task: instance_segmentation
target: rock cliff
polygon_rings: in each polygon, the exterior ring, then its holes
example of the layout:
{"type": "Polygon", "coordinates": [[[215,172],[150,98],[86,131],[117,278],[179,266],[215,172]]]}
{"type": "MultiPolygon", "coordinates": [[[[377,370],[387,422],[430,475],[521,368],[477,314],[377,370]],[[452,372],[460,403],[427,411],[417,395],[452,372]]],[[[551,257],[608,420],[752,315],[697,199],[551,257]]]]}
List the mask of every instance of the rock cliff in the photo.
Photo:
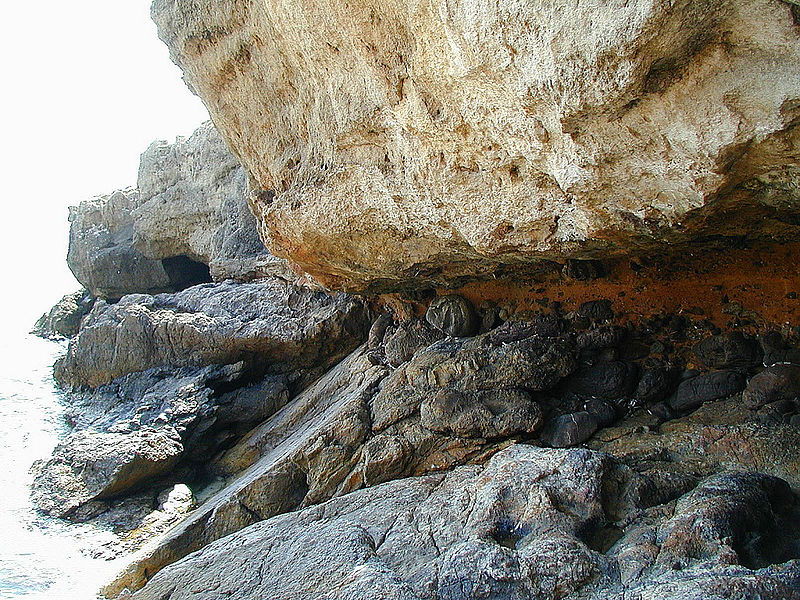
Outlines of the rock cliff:
{"type": "Polygon", "coordinates": [[[406,600],[665,598],[800,599],[800,262],[800,168],[800,8],[783,0],[578,3],[453,0],[435,3],[154,0],[152,15],[188,83],[205,100],[220,134],[210,124],[174,144],[154,143],[142,156],[138,187],[80,205],[72,214],[70,265],[97,300],[75,295],[49,315],[74,336],[55,373],[69,394],[72,431],[35,469],[34,500],[49,514],[116,528],[121,547],[140,550],[104,592],[110,598],[174,600],[194,598],[394,598],[406,600]]]}
{"type": "Polygon", "coordinates": [[[284,262],[271,255],[260,240],[255,219],[247,206],[248,190],[247,176],[210,123],[202,126],[191,136],[171,144],[156,141],[142,154],[137,188],[86,201],[70,210],[70,242],[67,261],[75,276],[94,296],[116,300],[126,294],[177,291],[198,283],[227,280],[248,281],[270,275],[294,278],[284,262]]]}
{"type": "Polygon", "coordinates": [[[238,0],[221,4],[200,0],[155,0],[151,14],[190,87],[202,97],[219,129],[260,190],[253,201],[262,234],[272,251],[293,261],[327,285],[354,290],[452,284],[454,280],[536,268],[530,264],[542,259],[597,258],[666,251],[665,245],[720,237],[790,239],[798,235],[800,30],[797,5],[780,0],[582,3],[457,0],[431,4],[326,0],[315,4],[238,0]]]}

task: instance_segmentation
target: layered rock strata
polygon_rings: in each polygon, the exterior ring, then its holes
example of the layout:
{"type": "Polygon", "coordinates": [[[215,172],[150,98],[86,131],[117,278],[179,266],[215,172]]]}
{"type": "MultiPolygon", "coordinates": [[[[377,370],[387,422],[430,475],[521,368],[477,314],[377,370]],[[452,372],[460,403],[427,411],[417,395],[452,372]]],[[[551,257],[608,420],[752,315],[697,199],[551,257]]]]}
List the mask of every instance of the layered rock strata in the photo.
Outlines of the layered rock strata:
{"type": "MultiPolygon", "coordinates": [[[[395,322],[384,316],[375,321],[366,344],[210,464],[215,474],[236,478],[172,531],[156,549],[139,558],[107,591],[114,596],[126,587],[136,590],[164,566],[260,520],[409,475],[446,471],[466,462],[478,463],[517,440],[526,440],[557,448],[589,443],[600,449],[609,448],[641,472],[653,470],[654,488],[678,481],[682,492],[726,469],[754,470],[784,478],[797,488],[796,459],[786,448],[797,448],[800,396],[787,400],[773,392],[770,404],[741,405],[747,376],[760,371],[747,386],[745,397],[765,388],[757,383],[782,364],[765,369],[762,365],[792,355],[796,346],[775,332],[759,339],[739,332],[717,333],[713,325],[676,316],[623,327],[608,301],[587,303],[570,314],[520,314],[505,322],[496,321],[486,333],[464,338],[449,337],[422,321],[395,322]],[[700,407],[705,418],[680,417],[700,407]],[[705,407],[727,402],[717,413],[705,407]],[[633,411],[634,418],[615,425],[633,411]],[[700,445],[694,434],[708,440],[700,445]]],[[[794,388],[773,383],[790,396],[794,388]]],[[[474,317],[489,322],[480,309],[474,317]]]]}
{"type": "Polygon", "coordinates": [[[331,0],[315,4],[232,1],[222,6],[209,1],[156,0],[151,11],[161,34],[191,88],[202,97],[219,129],[258,187],[276,192],[256,195],[254,205],[262,234],[273,252],[289,259],[329,286],[356,290],[451,284],[454,280],[488,276],[549,258],[573,273],[568,259],[666,252],[666,245],[693,241],[697,250],[720,238],[796,239],[798,223],[798,107],[800,103],[800,31],[795,4],[780,0],[603,4],[534,2],[523,5],[469,0],[439,5],[375,2],[355,4],[331,0]]]}
{"type": "Polygon", "coordinates": [[[244,284],[222,283],[196,286],[175,294],[148,295],[130,295],[113,304],[99,301],[86,318],[80,332],[71,343],[66,354],[55,366],[56,379],[63,384],[95,387],[127,374],[162,365],[187,365],[230,364],[245,360],[254,369],[278,368],[284,371],[316,368],[323,369],[340,359],[361,342],[369,325],[369,312],[363,302],[345,295],[330,295],[294,286],[278,279],[270,279],[258,283],[244,284]]]}

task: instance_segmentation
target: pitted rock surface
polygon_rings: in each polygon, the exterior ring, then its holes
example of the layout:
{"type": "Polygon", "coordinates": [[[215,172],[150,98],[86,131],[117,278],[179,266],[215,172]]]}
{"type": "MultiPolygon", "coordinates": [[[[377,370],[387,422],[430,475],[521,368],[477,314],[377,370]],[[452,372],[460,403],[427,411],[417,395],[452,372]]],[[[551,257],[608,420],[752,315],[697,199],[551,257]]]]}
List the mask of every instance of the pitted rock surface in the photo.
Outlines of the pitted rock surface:
{"type": "MultiPolygon", "coordinates": [[[[330,286],[356,290],[444,284],[503,271],[517,272],[545,258],[562,265],[571,259],[599,259],[642,251],[666,251],[676,243],[695,241],[692,252],[721,235],[797,239],[800,48],[795,4],[776,0],[585,3],[464,0],[442,4],[376,2],[354,5],[344,0],[328,0],[312,5],[279,2],[157,0],[151,9],[162,39],[257,187],[276,192],[254,200],[260,229],[271,250],[330,286]]],[[[567,275],[593,276],[568,266],[567,275]]]]}
{"type": "Polygon", "coordinates": [[[639,593],[650,599],[655,591],[671,590],[670,598],[726,597],[797,598],[800,569],[796,532],[783,527],[797,512],[797,501],[783,481],[770,476],[736,473],[708,479],[687,493],[675,488],[665,502],[651,505],[635,492],[648,486],[647,479],[617,464],[611,456],[583,450],[557,450],[515,445],[494,456],[485,466],[464,466],[447,474],[395,481],[258,523],[215,543],[157,574],[133,599],[185,600],[219,594],[232,598],[277,597],[289,599],[322,596],[333,599],[382,598],[410,600],[434,599],[464,600],[480,597],[516,599],[606,598],[639,593]],[[776,541],[772,547],[738,543],[754,539],[776,541]]]}

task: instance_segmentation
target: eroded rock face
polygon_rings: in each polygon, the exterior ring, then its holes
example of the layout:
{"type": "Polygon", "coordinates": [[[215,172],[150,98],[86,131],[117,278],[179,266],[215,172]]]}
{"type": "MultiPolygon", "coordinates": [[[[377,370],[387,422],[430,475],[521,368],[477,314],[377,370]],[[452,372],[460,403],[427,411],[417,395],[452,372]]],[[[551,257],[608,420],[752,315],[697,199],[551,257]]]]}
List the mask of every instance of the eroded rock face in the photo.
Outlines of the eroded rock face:
{"type": "Polygon", "coordinates": [[[770,476],[736,472],[705,479],[692,491],[658,480],[664,498],[656,499],[644,493],[655,481],[623,467],[609,455],[583,450],[557,450],[515,445],[494,456],[487,465],[462,467],[447,474],[402,480],[357,492],[302,511],[274,517],[221,540],[158,573],[144,589],[132,596],[137,600],[206,598],[211,593],[233,598],[366,598],[467,600],[478,597],[517,599],[606,598],[632,593],[643,598],[731,597],[796,598],[800,574],[796,530],[785,527],[797,514],[797,501],[784,481],[770,476]]]}
{"type": "Polygon", "coordinates": [[[285,378],[275,376],[248,386],[244,364],[195,368],[158,368],[131,374],[81,397],[73,397],[67,415],[76,429],[56,447],[51,458],[34,467],[33,499],[38,507],[54,517],[75,516],[75,511],[93,501],[114,498],[168,473],[181,461],[202,461],[213,455],[217,449],[231,438],[235,439],[275,412],[289,400],[285,378]],[[218,391],[227,387],[235,390],[226,393],[218,391]]]}
{"type": "Polygon", "coordinates": [[[90,311],[95,300],[87,290],[80,290],[66,295],[47,313],[38,319],[31,333],[46,338],[67,338],[74,337],[79,331],[82,320],[90,311]]]}
{"type": "Polygon", "coordinates": [[[90,200],[70,209],[70,242],[67,261],[76,278],[96,297],[117,299],[127,294],[177,291],[200,283],[230,279],[244,282],[270,276],[292,280],[296,278],[284,261],[270,254],[259,237],[256,221],[248,206],[248,184],[245,172],[209,121],[188,138],[179,138],[175,143],[155,142],[142,154],[137,187],[90,200]]]}
{"type": "Polygon", "coordinates": [[[76,207],[70,207],[70,232],[67,262],[76,279],[96,297],[115,299],[129,293],[157,293],[171,291],[175,288],[161,260],[144,257],[134,246],[132,211],[141,204],[141,198],[137,190],[129,189],[82,202],[76,207]]]}
{"type": "Polygon", "coordinates": [[[797,234],[800,79],[800,49],[796,7],[780,0],[583,3],[457,1],[440,4],[373,2],[356,5],[337,0],[311,6],[235,0],[222,5],[204,0],[156,0],[152,17],[190,85],[205,101],[218,127],[257,185],[277,193],[254,200],[261,230],[271,249],[328,284],[354,289],[394,287],[416,280],[445,284],[458,276],[476,276],[541,259],[599,258],[710,235],[766,235],[787,238],[797,234]]]}
{"type": "MultiPolygon", "coordinates": [[[[385,313],[373,323],[366,343],[229,449],[207,464],[211,473],[229,479],[229,485],[213,495],[147,555],[142,556],[107,589],[111,593],[140,588],[156,572],[192,552],[267,518],[404,477],[451,470],[463,464],[478,464],[517,441],[526,440],[556,448],[586,444],[610,450],[649,480],[634,492],[646,507],[667,503],[723,470],[746,470],[778,476],[797,486],[797,455],[784,449],[798,447],[798,404],[777,399],[755,412],[745,407],[738,393],[746,375],[757,370],[696,371],[683,368],[696,360],[694,348],[717,332],[710,324],[666,317],[638,325],[616,323],[611,302],[592,302],[566,314],[521,314],[484,334],[463,338],[445,337],[422,319],[406,316],[397,321],[385,313]],[[666,401],[676,399],[681,369],[693,388],[692,402],[671,408],[666,401]],[[735,395],[717,403],[718,393],[735,395]],[[695,414],[674,418],[693,409],[695,414]],[[738,386],[725,387],[729,379],[738,386]]],[[[618,532],[602,529],[594,542],[608,548],[618,532]]],[[[710,585],[729,581],[702,570],[710,585]]],[[[791,352],[796,342],[792,335],[780,344],[791,352]]],[[[492,558],[472,547],[468,557],[492,558]]],[[[756,338],[742,334],[742,341],[749,347],[756,338]]],[[[632,495],[615,488],[623,497],[632,495]]]]}
{"type": "Polygon", "coordinates": [[[246,174],[236,158],[232,155],[212,124],[208,121],[186,139],[179,138],[175,143],[155,142],[142,154],[137,185],[142,202],[133,213],[135,247],[148,257],[158,259],[185,256],[209,266],[211,277],[216,281],[227,279],[246,281],[269,275],[290,275],[285,263],[270,254],[260,240],[255,219],[247,205],[249,189],[246,174]]]}
{"type": "Polygon", "coordinates": [[[362,342],[370,323],[369,311],[362,301],[342,294],[332,296],[297,287],[276,278],[257,283],[247,284],[220,283],[195,286],[176,294],[146,295],[128,295],[115,304],[98,302],[86,319],[79,335],[71,342],[67,355],[56,364],[56,379],[62,383],[95,387],[126,374],[162,365],[189,365],[232,364],[243,360],[255,366],[283,365],[285,370],[330,366],[362,342]]]}

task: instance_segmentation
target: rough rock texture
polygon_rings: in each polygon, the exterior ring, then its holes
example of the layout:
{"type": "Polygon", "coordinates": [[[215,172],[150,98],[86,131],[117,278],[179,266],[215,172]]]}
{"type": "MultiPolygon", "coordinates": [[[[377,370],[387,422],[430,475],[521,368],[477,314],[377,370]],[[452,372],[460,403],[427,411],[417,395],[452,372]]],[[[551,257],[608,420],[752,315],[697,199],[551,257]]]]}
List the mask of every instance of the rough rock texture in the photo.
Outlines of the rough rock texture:
{"type": "Polygon", "coordinates": [[[353,289],[406,285],[412,280],[442,283],[540,259],[599,258],[712,236],[766,235],[789,239],[797,235],[800,80],[800,32],[795,4],[776,0],[585,3],[456,1],[443,4],[326,1],[313,5],[233,0],[222,5],[204,0],[156,0],[152,16],[189,85],[202,97],[223,135],[258,187],[276,192],[254,200],[261,230],[271,249],[328,284],[353,289]]]}
{"type": "MultiPolygon", "coordinates": [[[[415,317],[398,323],[384,313],[373,323],[366,343],[282,409],[209,464],[211,474],[233,479],[108,588],[114,595],[124,588],[139,589],[153,573],[216,540],[230,535],[259,520],[405,476],[447,470],[468,462],[479,462],[521,438],[556,447],[592,443],[619,426],[621,439],[660,426],[683,431],[677,423],[687,423],[688,433],[703,426],[689,417],[675,420],[663,400],[679,386],[672,369],[694,358],[693,348],[714,331],[671,316],[638,327],[606,322],[614,316],[609,302],[595,302],[567,315],[527,315],[525,320],[510,320],[486,333],[468,338],[441,337],[424,321],[415,317]],[[646,418],[626,427],[614,423],[640,403],[646,418]],[[652,373],[642,386],[637,385],[639,373],[652,373]],[[592,385],[602,393],[591,395],[592,385]]],[[[703,455],[705,462],[694,455],[679,458],[679,465],[659,464],[660,472],[667,473],[657,486],[693,484],[725,468],[761,470],[795,481],[797,430],[787,422],[800,412],[795,405],[764,414],[747,410],[737,395],[726,401],[738,409],[725,414],[737,427],[735,436],[757,429],[749,448],[719,447],[703,455]],[[684,459],[690,467],[679,468],[684,459]]],[[[658,449],[637,454],[636,443],[619,447],[644,460],[673,446],[695,452],[697,440],[665,437],[658,449]]],[[[723,371],[743,382],[741,371],[723,371]]],[[[695,380],[708,375],[694,372],[695,380]]]]}
{"type": "Polygon", "coordinates": [[[229,279],[248,281],[268,276],[296,279],[284,262],[267,251],[259,237],[256,221],[248,206],[248,185],[245,173],[210,123],[206,123],[187,139],[179,138],[175,143],[155,142],[142,154],[137,187],[90,200],[70,209],[70,242],[67,261],[76,278],[96,296],[115,300],[126,294],[176,291],[199,283],[229,279]]]}
{"type": "Polygon", "coordinates": [[[152,573],[215,540],[235,532],[255,522],[301,506],[320,502],[360,488],[407,475],[445,469],[472,460],[481,460],[503,446],[502,442],[465,438],[426,429],[419,416],[373,436],[370,426],[369,403],[389,371],[385,366],[371,364],[365,347],[357,350],[275,415],[263,423],[211,465],[221,475],[238,474],[231,483],[194,512],[184,523],[174,529],[154,551],[138,560],[108,588],[115,594],[125,587],[140,588],[152,573]]]}
{"type": "Polygon", "coordinates": [[[786,480],[795,492],[800,492],[800,428],[783,419],[765,412],[754,412],[743,406],[739,395],[728,399],[707,403],[690,415],[665,422],[648,410],[642,410],[622,422],[599,431],[587,444],[589,448],[609,452],[639,472],[657,471],[665,473],[665,477],[677,480],[698,481],[715,473],[736,470],[764,473],[786,480]]]}
{"type": "Polygon", "coordinates": [[[65,384],[97,386],[127,374],[162,365],[191,365],[230,364],[244,360],[253,366],[265,368],[271,365],[283,365],[284,370],[315,368],[320,369],[335,363],[363,341],[370,323],[369,310],[360,300],[341,294],[333,296],[297,287],[276,278],[257,283],[245,284],[224,283],[196,286],[175,294],[147,295],[128,295],[115,304],[98,302],[86,319],[79,335],[71,342],[67,354],[56,364],[56,379],[65,384]]]}
{"type": "Polygon", "coordinates": [[[216,281],[227,279],[246,281],[269,275],[290,276],[285,262],[271,255],[260,240],[255,219],[248,207],[248,187],[247,176],[236,158],[232,155],[212,124],[207,122],[186,139],[179,138],[175,143],[155,142],[142,154],[137,185],[141,198],[141,205],[133,212],[134,240],[137,249],[150,258],[163,259],[184,256],[209,266],[211,277],[216,281]]]}
{"type": "Polygon", "coordinates": [[[137,190],[129,189],[83,202],[76,207],[70,207],[70,232],[67,262],[76,279],[95,296],[115,299],[132,292],[147,293],[157,293],[176,289],[162,261],[148,258],[136,250],[133,244],[133,219],[130,213],[142,202],[137,190]]]}
{"type": "Polygon", "coordinates": [[[534,402],[528,393],[550,389],[575,368],[574,350],[568,340],[527,334],[516,340],[504,331],[496,330],[481,336],[466,339],[446,338],[416,355],[391,375],[372,403],[373,429],[382,430],[421,410],[424,420],[435,421],[439,427],[456,431],[463,437],[496,437],[522,431],[534,432],[540,421],[533,416],[539,409],[526,407],[534,402]]]}
{"type": "Polygon", "coordinates": [[[610,455],[582,450],[557,450],[515,445],[494,456],[486,466],[461,467],[448,474],[396,481],[259,523],[213,544],[156,575],[133,599],[174,600],[216,596],[230,598],[363,598],[468,600],[474,598],[537,599],[634,597],[641,598],[732,598],[795,599],[800,597],[800,548],[796,529],[786,526],[797,518],[798,502],[783,480],[765,475],[737,472],[711,477],[694,486],[660,484],[657,494],[652,494],[653,479],[620,466],[610,455]]]}
{"type": "Polygon", "coordinates": [[[36,476],[33,485],[33,500],[39,508],[54,516],[74,516],[75,510],[92,501],[115,497],[169,472],[181,461],[202,461],[278,410],[289,399],[285,378],[278,376],[248,386],[244,364],[189,369],[159,368],[129,375],[81,397],[73,397],[67,416],[77,428],[56,447],[51,458],[35,467],[36,476]],[[227,393],[221,390],[239,387],[227,393]]]}
{"type": "Polygon", "coordinates": [[[32,333],[41,337],[50,338],[74,337],[79,332],[82,320],[90,311],[96,299],[86,290],[80,290],[70,294],[65,295],[50,311],[39,318],[33,328],[32,333]]]}

